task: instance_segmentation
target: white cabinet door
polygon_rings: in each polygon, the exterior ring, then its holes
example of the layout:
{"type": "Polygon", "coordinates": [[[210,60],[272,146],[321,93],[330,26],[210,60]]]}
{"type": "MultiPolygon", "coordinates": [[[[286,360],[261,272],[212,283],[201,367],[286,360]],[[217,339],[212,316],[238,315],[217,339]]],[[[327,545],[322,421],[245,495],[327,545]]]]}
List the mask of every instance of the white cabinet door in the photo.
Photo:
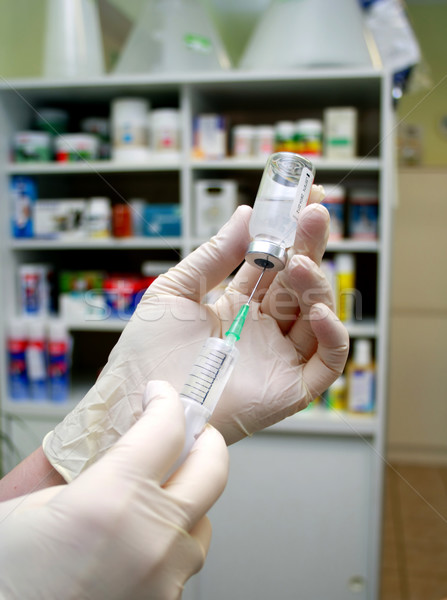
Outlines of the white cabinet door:
{"type": "Polygon", "coordinates": [[[203,571],[187,584],[183,600],[225,600],[229,598],[245,600],[340,600],[369,598],[367,564],[370,555],[369,538],[373,450],[365,440],[355,438],[288,435],[264,432],[231,447],[231,469],[229,483],[222,497],[210,513],[213,529],[212,545],[203,571]]]}

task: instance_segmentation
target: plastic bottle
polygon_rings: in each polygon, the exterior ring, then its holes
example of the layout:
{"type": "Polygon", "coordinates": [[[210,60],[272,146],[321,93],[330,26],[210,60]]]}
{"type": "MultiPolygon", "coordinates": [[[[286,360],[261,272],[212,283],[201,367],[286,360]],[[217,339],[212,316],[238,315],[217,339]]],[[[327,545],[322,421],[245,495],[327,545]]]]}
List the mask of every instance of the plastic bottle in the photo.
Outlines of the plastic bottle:
{"type": "Polygon", "coordinates": [[[275,124],[275,152],[293,152],[295,149],[295,143],[294,139],[295,129],[295,123],[291,121],[280,121],[275,124]]]}
{"type": "Polygon", "coordinates": [[[47,397],[47,376],[45,323],[41,320],[31,320],[28,326],[28,344],[26,350],[26,362],[29,385],[29,392],[31,400],[45,400],[47,397]]]}
{"type": "Polygon", "coordinates": [[[274,146],[275,130],[273,126],[269,125],[261,125],[256,127],[255,126],[254,143],[254,147],[253,151],[254,155],[258,157],[267,158],[274,150],[274,146]]]}
{"type": "Polygon", "coordinates": [[[178,109],[157,109],[152,111],[151,116],[151,136],[152,148],[155,153],[179,155],[180,147],[180,113],[178,109]]]}
{"type": "Polygon", "coordinates": [[[19,268],[20,302],[21,313],[27,317],[44,317],[48,314],[50,306],[50,291],[48,281],[50,266],[43,264],[22,264],[19,268]]]}
{"type": "Polygon", "coordinates": [[[342,322],[350,321],[354,319],[355,296],[356,292],[355,287],[355,257],[351,254],[338,254],[335,259],[335,287],[336,307],[337,315],[342,322]]]}
{"type": "Polygon", "coordinates": [[[341,240],[344,236],[345,203],[346,195],[345,187],[334,184],[325,184],[326,195],[322,202],[322,203],[327,209],[330,215],[330,229],[329,240],[341,240]]]}
{"type": "Polygon", "coordinates": [[[377,239],[378,231],[378,191],[365,189],[367,190],[355,190],[351,193],[350,198],[349,225],[349,234],[352,239],[372,240],[377,239]]]}
{"type": "Polygon", "coordinates": [[[13,400],[26,400],[29,395],[26,362],[27,334],[27,326],[24,320],[17,319],[13,319],[9,324],[7,336],[8,369],[9,397],[13,400]]]}
{"type": "Polygon", "coordinates": [[[342,375],[328,388],[326,396],[326,400],[327,408],[334,410],[346,410],[347,406],[347,396],[346,398],[347,386],[346,377],[342,375]]]}
{"type": "Polygon", "coordinates": [[[348,392],[348,408],[351,412],[364,413],[369,413],[373,411],[375,400],[375,368],[372,356],[372,342],[368,339],[358,339],[354,341],[353,357],[347,368],[348,392]]]}
{"type": "Polygon", "coordinates": [[[118,237],[128,237],[132,235],[132,215],[131,208],[128,204],[120,203],[113,206],[112,213],[112,232],[113,236],[118,237]]]}
{"type": "Polygon", "coordinates": [[[132,227],[132,232],[133,236],[142,236],[144,232],[144,212],[147,201],[144,199],[137,198],[129,199],[129,204],[131,209],[132,227]]]}
{"type": "Polygon", "coordinates": [[[112,211],[110,199],[103,197],[93,197],[88,201],[86,213],[86,229],[89,237],[100,238],[109,237],[111,231],[112,211]]]}
{"type": "Polygon", "coordinates": [[[306,155],[321,156],[322,152],[322,135],[323,125],[321,120],[317,119],[301,119],[296,122],[294,137],[295,145],[295,151],[301,154],[306,155]]]}
{"type": "Polygon", "coordinates": [[[311,191],[315,170],[311,162],[298,154],[286,152],[281,152],[271,155],[267,162],[260,184],[249,225],[249,229],[252,240],[245,258],[249,263],[260,268],[280,270],[285,267],[287,257],[286,251],[293,243],[296,230],[296,221],[301,210],[307,203],[311,191]]]}
{"type": "Polygon", "coordinates": [[[141,162],[147,160],[149,153],[148,140],[149,126],[148,112],[150,108],[149,102],[144,98],[121,97],[114,100],[111,105],[112,141],[112,159],[130,162],[136,161],[141,162]]]}
{"type": "Polygon", "coordinates": [[[249,125],[239,125],[234,127],[232,132],[233,136],[233,156],[241,158],[253,156],[255,128],[249,125]]]}
{"type": "Polygon", "coordinates": [[[49,396],[52,401],[60,402],[68,400],[69,386],[70,341],[64,322],[54,320],[49,323],[48,338],[48,369],[49,391],[49,396]]]}

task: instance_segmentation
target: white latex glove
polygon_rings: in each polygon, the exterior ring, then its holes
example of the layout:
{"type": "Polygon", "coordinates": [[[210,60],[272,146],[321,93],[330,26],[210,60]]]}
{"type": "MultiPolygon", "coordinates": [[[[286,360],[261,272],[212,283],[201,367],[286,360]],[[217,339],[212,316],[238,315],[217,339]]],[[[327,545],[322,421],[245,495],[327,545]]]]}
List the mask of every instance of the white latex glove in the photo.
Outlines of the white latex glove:
{"type": "MultiPolygon", "coordinates": [[[[195,357],[208,336],[222,337],[259,276],[260,270],[245,263],[224,295],[213,305],[200,304],[202,297],[231,274],[243,261],[250,239],[248,226],[252,208],[242,205],[217,235],[155,281],[147,291],[113,350],[97,382],[75,409],[44,439],[43,448],[49,461],[68,482],[105,452],[135,421],[141,413],[141,398],[146,382],[151,379],[166,379],[180,392],[195,357]]],[[[327,307],[333,308],[333,295],[329,284],[318,266],[325,250],[329,229],[329,215],[324,207],[313,203],[300,213],[294,248],[302,256],[292,256],[285,270],[277,275],[266,273],[261,285],[263,289],[253,301],[239,342],[240,358],[218,404],[211,421],[223,435],[228,445],[305,407],[334,381],[343,370],[348,352],[348,335],[343,325],[327,307]]],[[[311,198],[321,199],[321,191],[314,187],[311,198]]]]}
{"type": "Polygon", "coordinates": [[[104,457],[68,486],[56,486],[0,504],[0,597],[10,600],[144,600],[172,600],[180,598],[185,581],[202,567],[210,543],[211,529],[206,513],[223,491],[228,476],[228,452],[222,437],[213,427],[207,427],[197,441],[182,467],[161,487],[160,483],[182,450],[185,427],[183,407],[173,388],[165,382],[151,382],[148,387],[149,405],[141,418],[104,457]]]}

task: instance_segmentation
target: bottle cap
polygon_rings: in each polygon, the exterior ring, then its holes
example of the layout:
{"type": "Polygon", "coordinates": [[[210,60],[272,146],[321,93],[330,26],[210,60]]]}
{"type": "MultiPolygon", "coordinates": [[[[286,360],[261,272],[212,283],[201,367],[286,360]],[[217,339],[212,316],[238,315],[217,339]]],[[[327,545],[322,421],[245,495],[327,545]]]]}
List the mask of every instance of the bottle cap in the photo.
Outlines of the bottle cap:
{"type": "Polygon", "coordinates": [[[338,254],[335,259],[335,267],[337,273],[350,273],[355,271],[355,262],[354,255],[350,254],[338,254]]]}
{"type": "Polygon", "coordinates": [[[323,203],[340,202],[345,201],[346,191],[344,187],[336,184],[326,184],[325,182],[324,188],[325,192],[325,196],[323,199],[323,203]]]}
{"type": "Polygon", "coordinates": [[[37,341],[41,340],[45,338],[45,321],[38,319],[30,319],[28,325],[28,336],[29,340],[37,341]]]}
{"type": "Polygon", "coordinates": [[[15,318],[9,320],[7,326],[7,330],[8,338],[13,339],[27,339],[28,335],[28,322],[23,319],[15,318]]]}
{"type": "Polygon", "coordinates": [[[250,243],[245,259],[248,263],[259,268],[276,271],[280,271],[284,269],[287,261],[287,253],[285,248],[266,240],[255,240],[250,243]]]}
{"type": "Polygon", "coordinates": [[[354,345],[354,361],[355,365],[362,366],[366,366],[372,363],[372,347],[371,340],[365,339],[356,339],[354,345]]]}
{"type": "Polygon", "coordinates": [[[49,322],[48,331],[48,335],[49,339],[54,341],[58,340],[62,341],[66,341],[68,337],[68,334],[66,326],[64,322],[60,320],[54,319],[49,322]]]}
{"type": "Polygon", "coordinates": [[[359,189],[357,190],[353,190],[350,195],[350,199],[351,203],[358,204],[378,204],[378,194],[377,190],[363,189],[359,189]]]}
{"type": "Polygon", "coordinates": [[[296,122],[296,129],[301,133],[321,133],[323,126],[322,120],[316,119],[301,119],[296,122]]]}
{"type": "Polygon", "coordinates": [[[347,384],[346,381],[346,377],[343,375],[341,375],[331,384],[330,389],[335,390],[343,390],[345,389],[347,384]]]}

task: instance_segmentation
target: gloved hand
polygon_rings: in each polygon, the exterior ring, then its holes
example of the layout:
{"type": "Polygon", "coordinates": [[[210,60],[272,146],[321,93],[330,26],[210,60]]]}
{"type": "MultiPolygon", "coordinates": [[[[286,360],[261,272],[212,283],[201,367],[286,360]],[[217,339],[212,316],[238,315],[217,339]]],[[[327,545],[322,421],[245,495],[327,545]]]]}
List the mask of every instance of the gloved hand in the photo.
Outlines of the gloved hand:
{"type": "MultiPolygon", "coordinates": [[[[242,205],[217,235],[155,281],[146,292],[112,352],[96,383],[74,410],[44,439],[43,448],[50,463],[68,482],[101,456],[141,415],[141,399],[146,381],[153,379],[167,380],[180,392],[196,355],[208,336],[222,337],[260,275],[260,269],[244,264],[223,296],[213,305],[200,304],[203,296],[230,275],[243,261],[250,239],[248,228],[251,208],[242,205]]],[[[312,203],[300,213],[293,252],[301,254],[290,258],[286,269],[277,275],[266,273],[262,282],[262,289],[254,298],[239,342],[240,358],[218,404],[211,421],[223,435],[228,445],[305,407],[331,384],[343,370],[348,352],[348,335],[343,325],[329,309],[333,307],[333,295],[329,284],[318,266],[325,250],[329,229],[329,216],[325,208],[312,203]]],[[[313,187],[311,199],[321,200],[321,190],[313,187]]]]}
{"type": "Polygon", "coordinates": [[[0,504],[0,597],[10,600],[40,599],[45,600],[144,600],[174,600],[179,598],[185,581],[202,567],[208,550],[211,533],[210,524],[205,514],[221,494],[226,483],[228,471],[228,452],[221,435],[209,425],[198,439],[183,465],[162,487],[160,482],[173,465],[183,446],[185,427],[183,407],[173,388],[165,382],[153,382],[148,385],[149,406],[139,420],[104,457],[69,485],[52,487],[0,504]]]}

